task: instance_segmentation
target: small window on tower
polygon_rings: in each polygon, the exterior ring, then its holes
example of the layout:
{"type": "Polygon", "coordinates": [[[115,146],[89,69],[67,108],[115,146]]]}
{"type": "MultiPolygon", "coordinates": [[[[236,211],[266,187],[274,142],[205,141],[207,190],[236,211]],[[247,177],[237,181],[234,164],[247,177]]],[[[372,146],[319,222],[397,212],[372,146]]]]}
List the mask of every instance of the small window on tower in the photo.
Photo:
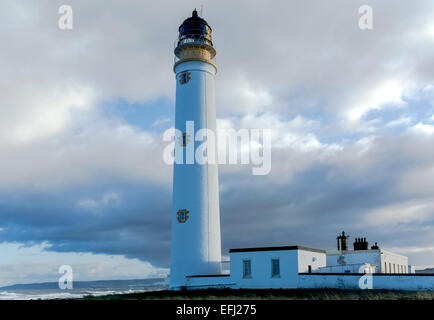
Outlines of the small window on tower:
{"type": "Polygon", "coordinates": [[[190,141],[190,135],[186,134],[188,133],[185,133],[185,132],[181,134],[178,138],[178,142],[180,146],[185,147],[190,141]]]}
{"type": "Polygon", "coordinates": [[[250,259],[247,259],[243,260],[243,278],[251,278],[251,261],[250,259]]]}
{"type": "Polygon", "coordinates": [[[179,78],[180,84],[184,84],[188,83],[191,78],[191,73],[187,71],[185,71],[181,73],[179,78]]]}

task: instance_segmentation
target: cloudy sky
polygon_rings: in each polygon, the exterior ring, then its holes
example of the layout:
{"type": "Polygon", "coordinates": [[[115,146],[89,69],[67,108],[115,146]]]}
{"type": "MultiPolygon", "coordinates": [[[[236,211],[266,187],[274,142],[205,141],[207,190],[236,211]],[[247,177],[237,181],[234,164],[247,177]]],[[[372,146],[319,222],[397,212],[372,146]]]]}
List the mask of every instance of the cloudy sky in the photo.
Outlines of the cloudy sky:
{"type": "Polygon", "coordinates": [[[6,0],[0,2],[0,94],[0,285],[58,280],[58,266],[65,264],[73,266],[75,280],[140,278],[166,275],[169,264],[172,167],[164,163],[162,155],[165,145],[161,134],[174,124],[175,82],[173,71],[173,49],[178,27],[194,8],[203,8],[203,16],[212,27],[217,53],[216,103],[218,128],[272,128],[272,165],[269,175],[253,176],[249,165],[220,165],[220,198],[223,254],[233,247],[282,245],[300,245],[334,250],[338,232],[344,230],[353,237],[367,237],[370,243],[378,242],[381,248],[408,255],[413,265],[434,266],[434,1],[352,1],[348,0],[308,1],[152,1],[6,0]],[[73,31],[58,28],[59,7],[66,3],[73,7],[73,31]],[[373,10],[373,30],[359,29],[359,6],[369,3],[373,10]]]}

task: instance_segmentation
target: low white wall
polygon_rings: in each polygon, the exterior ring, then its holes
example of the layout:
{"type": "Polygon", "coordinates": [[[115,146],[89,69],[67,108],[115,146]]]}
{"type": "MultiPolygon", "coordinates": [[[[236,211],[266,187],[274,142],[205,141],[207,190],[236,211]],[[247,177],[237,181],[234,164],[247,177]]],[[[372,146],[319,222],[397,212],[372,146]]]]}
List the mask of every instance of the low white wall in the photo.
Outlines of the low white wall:
{"type": "MultiPolygon", "coordinates": [[[[376,274],[372,274],[373,285],[373,289],[407,290],[429,290],[434,291],[434,275],[398,275],[376,274]]],[[[300,288],[327,288],[350,289],[360,289],[359,285],[359,281],[362,275],[363,274],[344,274],[340,275],[334,274],[324,274],[318,273],[316,274],[300,274],[298,286],[300,288]]]]}
{"type": "MultiPolygon", "coordinates": [[[[246,279],[235,281],[232,276],[192,277],[187,277],[186,282],[188,289],[227,288],[289,288],[312,289],[326,288],[345,289],[360,289],[359,285],[359,281],[363,275],[361,274],[323,274],[319,273],[309,274],[299,274],[297,284],[292,277],[288,277],[273,279],[278,281],[271,281],[269,279],[249,279],[250,281],[246,279]]],[[[434,275],[401,275],[373,274],[372,279],[373,289],[408,290],[427,290],[434,291],[434,275]]]]}
{"type": "Polygon", "coordinates": [[[190,289],[197,289],[220,288],[233,288],[235,287],[235,283],[233,281],[230,276],[213,276],[209,277],[205,276],[201,277],[186,277],[185,283],[189,290],[190,289]]]}

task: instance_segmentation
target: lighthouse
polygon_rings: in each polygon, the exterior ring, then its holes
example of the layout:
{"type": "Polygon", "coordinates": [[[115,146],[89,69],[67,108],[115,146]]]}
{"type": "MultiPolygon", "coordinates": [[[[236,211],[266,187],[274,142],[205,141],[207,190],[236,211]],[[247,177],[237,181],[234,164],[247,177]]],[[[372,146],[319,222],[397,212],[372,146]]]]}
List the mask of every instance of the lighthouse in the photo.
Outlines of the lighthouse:
{"type": "Polygon", "coordinates": [[[216,134],[215,85],[217,67],[213,59],[216,54],[211,37],[212,29],[204,19],[194,10],[191,17],[187,18],[179,28],[179,34],[175,51],[174,72],[176,76],[176,96],[175,129],[179,133],[175,140],[175,156],[184,160],[181,164],[175,161],[173,175],[173,196],[171,220],[171,252],[170,289],[178,289],[186,285],[186,279],[190,276],[216,275],[221,274],[221,250],[220,227],[218,169],[216,162],[203,163],[195,161],[187,155],[195,155],[199,145],[195,139],[195,134],[202,129],[208,129],[216,134]]]}

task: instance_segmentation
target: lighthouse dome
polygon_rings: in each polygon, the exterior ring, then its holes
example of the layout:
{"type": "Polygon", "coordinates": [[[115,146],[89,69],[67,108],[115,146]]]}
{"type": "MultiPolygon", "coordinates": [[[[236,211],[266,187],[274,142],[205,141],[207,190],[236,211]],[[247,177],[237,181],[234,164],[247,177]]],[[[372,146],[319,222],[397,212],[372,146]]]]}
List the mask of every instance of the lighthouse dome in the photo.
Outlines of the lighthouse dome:
{"type": "Polygon", "coordinates": [[[192,12],[192,16],[188,18],[183,22],[179,28],[178,46],[183,44],[192,42],[206,44],[212,46],[212,39],[211,34],[212,30],[208,23],[203,19],[199,17],[196,9],[192,12]]]}

